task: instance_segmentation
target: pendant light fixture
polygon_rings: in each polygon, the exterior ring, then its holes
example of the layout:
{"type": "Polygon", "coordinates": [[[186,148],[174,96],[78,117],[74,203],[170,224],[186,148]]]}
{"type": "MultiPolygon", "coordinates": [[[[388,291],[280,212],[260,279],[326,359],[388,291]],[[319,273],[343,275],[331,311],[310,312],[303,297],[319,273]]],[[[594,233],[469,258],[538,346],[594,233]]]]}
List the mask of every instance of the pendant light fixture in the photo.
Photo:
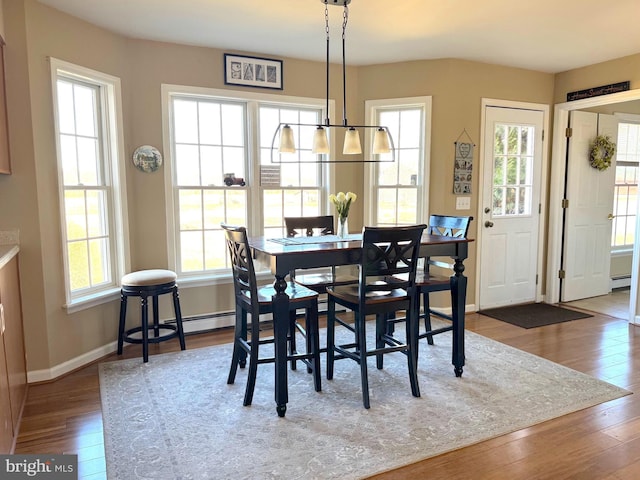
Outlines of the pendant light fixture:
{"type": "Polygon", "coordinates": [[[317,163],[368,163],[395,162],[395,152],[391,135],[389,129],[385,126],[373,125],[350,125],[347,120],[346,109],[346,29],[348,21],[350,0],[320,0],[325,6],[326,56],[326,100],[325,111],[327,116],[322,124],[280,123],[274,134],[271,147],[271,163],[296,163],[300,161],[299,156],[281,155],[296,153],[294,133],[293,127],[316,127],[313,136],[312,153],[317,155],[317,163]],[[342,37],[342,72],[343,94],[343,121],[341,125],[331,123],[329,117],[329,70],[330,62],[329,58],[330,48],[329,21],[329,5],[343,6],[342,37]],[[327,133],[339,129],[344,130],[344,144],[341,152],[349,158],[333,160],[329,159],[330,149],[327,133]],[[369,159],[356,159],[352,156],[362,154],[360,131],[365,132],[366,140],[373,139],[371,151],[375,158],[369,159]],[[279,146],[274,156],[275,145],[279,138],[279,146]]]}

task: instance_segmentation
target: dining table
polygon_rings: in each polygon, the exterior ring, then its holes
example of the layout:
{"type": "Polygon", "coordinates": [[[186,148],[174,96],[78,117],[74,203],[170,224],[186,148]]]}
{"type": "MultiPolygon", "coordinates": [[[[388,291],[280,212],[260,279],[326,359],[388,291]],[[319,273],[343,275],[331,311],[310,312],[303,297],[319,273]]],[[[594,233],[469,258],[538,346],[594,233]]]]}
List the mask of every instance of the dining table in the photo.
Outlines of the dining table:
{"type": "MultiPolygon", "coordinates": [[[[249,237],[249,245],[256,259],[262,259],[267,262],[274,277],[273,315],[275,367],[275,398],[277,414],[281,417],[285,416],[288,401],[287,342],[289,323],[289,298],[285,292],[289,273],[297,269],[304,269],[359,264],[362,253],[362,234],[351,234],[343,238],[336,235],[327,235],[311,237],[291,237],[283,238],[249,237]]],[[[462,376],[465,359],[464,344],[465,310],[467,279],[464,275],[464,261],[468,256],[469,243],[472,239],[426,234],[421,237],[420,257],[450,257],[453,261],[453,274],[450,278],[452,318],[452,362],[456,377],[462,376]]]]}

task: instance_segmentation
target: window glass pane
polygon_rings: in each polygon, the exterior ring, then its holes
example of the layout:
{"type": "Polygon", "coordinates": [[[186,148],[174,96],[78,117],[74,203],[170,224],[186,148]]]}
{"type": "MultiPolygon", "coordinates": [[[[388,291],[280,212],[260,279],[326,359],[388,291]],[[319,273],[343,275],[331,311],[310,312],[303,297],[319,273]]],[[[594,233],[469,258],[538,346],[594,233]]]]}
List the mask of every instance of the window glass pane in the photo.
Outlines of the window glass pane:
{"type": "Polygon", "coordinates": [[[272,226],[283,226],[283,219],[284,215],[282,215],[283,209],[282,194],[282,190],[265,189],[263,193],[263,198],[264,212],[263,210],[264,224],[265,228],[272,226]]]}
{"type": "Polygon", "coordinates": [[[226,197],[226,207],[227,211],[226,222],[235,225],[247,225],[248,221],[247,214],[247,201],[246,190],[242,189],[231,189],[225,191],[226,197]]]}
{"type": "Polygon", "coordinates": [[[493,180],[494,186],[504,185],[504,176],[505,172],[504,165],[504,157],[494,157],[494,178],[493,180]]]}
{"type": "Polygon", "coordinates": [[[234,173],[236,177],[240,177],[245,178],[244,164],[245,160],[245,152],[244,148],[238,147],[228,147],[226,146],[222,149],[224,173],[234,173]]]}
{"type": "Polygon", "coordinates": [[[220,105],[215,103],[205,102],[199,102],[199,139],[201,144],[217,145],[221,145],[221,133],[220,110],[220,105]]]}
{"type": "Polygon", "coordinates": [[[378,225],[396,225],[396,210],[397,204],[396,189],[380,188],[378,191],[378,198],[377,213],[378,225]]]}
{"type": "Polygon", "coordinates": [[[519,153],[519,128],[516,126],[506,126],[507,130],[507,153],[512,155],[519,153]]]}
{"type": "Polygon", "coordinates": [[[57,81],[57,91],[58,103],[57,107],[58,111],[58,125],[60,134],[75,134],[75,120],[73,94],[73,87],[71,83],[59,80],[57,81]]]}
{"type": "Polygon", "coordinates": [[[283,217],[294,216],[300,216],[302,208],[302,196],[300,190],[286,190],[283,192],[284,202],[284,211],[283,217]]]}
{"type": "Polygon", "coordinates": [[[181,271],[188,272],[202,270],[204,266],[203,255],[204,248],[203,245],[203,235],[201,231],[182,231],[180,234],[180,243],[181,247],[180,251],[181,265],[181,271]]]}
{"type": "Polygon", "coordinates": [[[222,149],[218,146],[203,146],[200,148],[201,170],[202,179],[201,182],[203,186],[222,186],[224,183],[224,174],[222,166],[222,149]]]}
{"type": "Polygon", "coordinates": [[[90,271],[91,277],[91,284],[94,285],[102,284],[108,282],[109,278],[108,263],[104,262],[107,257],[108,259],[108,252],[109,248],[107,240],[104,238],[100,238],[96,239],[89,240],[90,271]]]}
{"type": "Polygon", "coordinates": [[[90,282],[89,265],[87,247],[87,243],[84,241],[80,241],[76,242],[70,242],[68,245],[68,252],[70,260],[69,266],[70,284],[71,291],[87,288],[91,286],[90,282]]]}
{"type": "Polygon", "coordinates": [[[79,135],[92,137],[96,135],[96,128],[95,124],[96,118],[95,89],[76,84],[74,87],[75,122],[76,133],[79,135]]]}
{"type": "Polygon", "coordinates": [[[189,186],[200,185],[199,153],[197,145],[175,145],[175,158],[177,178],[177,184],[180,185],[189,186]]]}
{"type": "Polygon", "coordinates": [[[173,110],[174,118],[173,127],[175,142],[180,143],[190,143],[194,144],[198,142],[198,125],[197,102],[177,99],[173,100],[173,110]]]}
{"type": "Polygon", "coordinates": [[[83,239],[87,237],[87,229],[84,191],[80,190],[68,190],[64,192],[65,198],[65,217],[67,229],[67,239],[70,240],[83,239]]]}
{"type": "Polygon", "coordinates": [[[302,216],[319,216],[321,213],[320,196],[318,190],[303,190],[302,216]]]}
{"type": "Polygon", "coordinates": [[[88,138],[78,137],[77,142],[79,162],[78,161],[79,167],[80,184],[88,186],[96,186],[101,184],[101,177],[98,170],[98,163],[97,140],[88,138]]]}
{"type": "Polygon", "coordinates": [[[104,215],[106,211],[105,192],[101,191],[88,191],[86,194],[87,214],[88,224],[88,236],[93,237],[103,236],[107,234],[106,219],[104,215]]]}
{"type": "Polygon", "coordinates": [[[59,139],[60,143],[61,157],[60,161],[62,165],[63,181],[65,186],[74,186],[79,184],[79,178],[77,166],[77,153],[75,136],[65,135],[60,135],[59,139]]]}
{"type": "Polygon", "coordinates": [[[399,142],[404,150],[406,148],[419,149],[421,138],[421,128],[422,124],[421,117],[421,111],[417,109],[412,109],[410,110],[402,110],[400,113],[400,118],[401,130],[399,134],[399,142]]]}
{"type": "Polygon", "coordinates": [[[403,225],[401,224],[409,225],[417,223],[417,212],[415,206],[417,202],[417,190],[414,188],[401,188],[398,193],[398,224],[403,225]]]}
{"type": "Polygon", "coordinates": [[[179,197],[180,221],[180,230],[195,230],[202,229],[202,219],[203,215],[202,208],[202,199],[200,190],[179,190],[179,197]]]}
{"type": "Polygon", "coordinates": [[[378,164],[378,185],[398,185],[398,171],[397,162],[392,163],[382,163],[378,164]]]}
{"type": "Polygon", "coordinates": [[[202,194],[205,208],[204,209],[204,229],[215,229],[220,228],[220,224],[226,221],[224,198],[225,194],[224,190],[205,190],[202,194]]]}
{"type": "Polygon", "coordinates": [[[239,105],[221,104],[221,114],[224,121],[222,124],[222,144],[229,146],[244,146],[244,107],[239,105]]]}
{"type": "Polygon", "coordinates": [[[495,130],[495,134],[494,153],[497,155],[502,155],[507,153],[506,145],[505,140],[505,134],[506,130],[504,125],[496,125],[495,130]]]}
{"type": "Polygon", "coordinates": [[[411,149],[409,150],[402,150],[399,154],[398,162],[399,180],[399,185],[412,185],[411,177],[417,178],[419,166],[419,149],[411,149]]]}
{"type": "Polygon", "coordinates": [[[204,235],[205,247],[205,264],[204,268],[207,270],[225,268],[229,262],[228,258],[227,249],[224,231],[218,228],[217,230],[205,231],[204,235]],[[224,252],[226,255],[220,255],[220,252],[224,252]]]}
{"type": "Polygon", "coordinates": [[[499,188],[493,188],[493,196],[492,215],[497,216],[504,215],[505,211],[505,201],[504,199],[505,189],[501,187],[499,188]]]}

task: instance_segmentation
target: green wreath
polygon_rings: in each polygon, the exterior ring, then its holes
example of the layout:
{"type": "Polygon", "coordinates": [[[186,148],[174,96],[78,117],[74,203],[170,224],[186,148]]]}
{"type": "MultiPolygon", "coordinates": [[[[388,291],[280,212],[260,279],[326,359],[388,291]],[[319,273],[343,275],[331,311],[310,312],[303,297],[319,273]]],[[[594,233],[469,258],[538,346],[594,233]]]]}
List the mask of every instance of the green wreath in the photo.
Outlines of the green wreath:
{"type": "Polygon", "coordinates": [[[601,171],[605,170],[611,166],[611,162],[616,150],[616,144],[610,140],[609,136],[599,135],[593,140],[590,146],[590,165],[595,168],[601,171]]]}

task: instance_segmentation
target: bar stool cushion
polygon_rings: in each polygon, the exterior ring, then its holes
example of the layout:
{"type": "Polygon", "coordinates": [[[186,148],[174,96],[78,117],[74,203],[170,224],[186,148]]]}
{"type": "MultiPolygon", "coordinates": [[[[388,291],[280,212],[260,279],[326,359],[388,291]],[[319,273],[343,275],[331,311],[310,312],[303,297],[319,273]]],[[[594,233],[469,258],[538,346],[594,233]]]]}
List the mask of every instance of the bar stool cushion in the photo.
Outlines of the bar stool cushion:
{"type": "Polygon", "coordinates": [[[177,276],[175,272],[169,270],[159,269],[150,269],[148,270],[144,270],[132,272],[123,276],[120,283],[124,286],[148,286],[159,285],[177,281],[177,276]]]}

